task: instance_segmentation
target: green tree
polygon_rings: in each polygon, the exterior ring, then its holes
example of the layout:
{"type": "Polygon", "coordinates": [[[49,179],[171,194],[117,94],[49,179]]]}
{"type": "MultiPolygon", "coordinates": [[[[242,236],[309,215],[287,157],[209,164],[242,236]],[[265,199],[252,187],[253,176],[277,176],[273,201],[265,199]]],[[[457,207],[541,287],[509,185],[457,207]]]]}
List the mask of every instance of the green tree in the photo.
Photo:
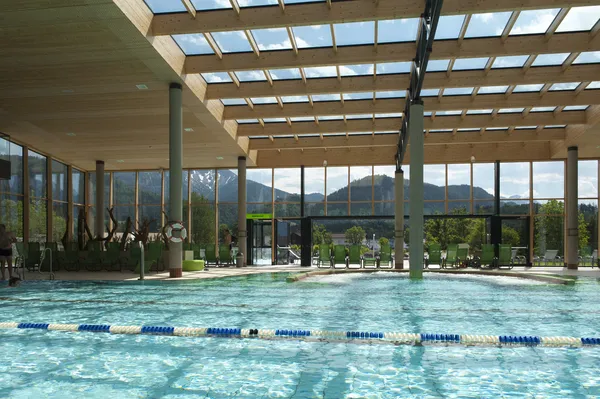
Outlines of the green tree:
{"type": "Polygon", "coordinates": [[[331,232],[327,231],[325,226],[320,224],[313,223],[312,230],[312,239],[313,245],[330,244],[333,242],[331,232]]]}
{"type": "Polygon", "coordinates": [[[583,250],[587,248],[589,244],[590,232],[589,234],[588,225],[585,219],[584,213],[580,211],[578,214],[578,244],[579,250],[583,250]]]}
{"type": "Polygon", "coordinates": [[[191,224],[192,228],[191,237],[191,241],[197,244],[211,244],[215,242],[215,212],[211,202],[202,195],[193,192],[191,198],[193,205],[191,209],[191,224]]]}
{"type": "Polygon", "coordinates": [[[360,245],[363,241],[365,238],[365,231],[362,227],[358,226],[354,226],[346,230],[345,234],[345,238],[346,242],[350,245],[360,245]]]}
{"type": "Polygon", "coordinates": [[[467,242],[472,250],[481,250],[483,244],[487,242],[487,232],[486,219],[482,218],[476,218],[478,219],[473,219],[470,228],[469,233],[467,237],[467,242]]]}
{"type": "Polygon", "coordinates": [[[564,210],[564,203],[556,200],[551,200],[546,203],[541,205],[538,210],[538,215],[535,219],[535,251],[539,256],[549,249],[557,249],[561,255],[564,247],[563,234],[564,224],[563,220],[564,210]]]}
{"type": "Polygon", "coordinates": [[[502,229],[502,243],[505,244],[509,244],[514,247],[519,245],[521,241],[521,238],[518,232],[518,231],[511,227],[507,226],[503,226],[502,229]]]}

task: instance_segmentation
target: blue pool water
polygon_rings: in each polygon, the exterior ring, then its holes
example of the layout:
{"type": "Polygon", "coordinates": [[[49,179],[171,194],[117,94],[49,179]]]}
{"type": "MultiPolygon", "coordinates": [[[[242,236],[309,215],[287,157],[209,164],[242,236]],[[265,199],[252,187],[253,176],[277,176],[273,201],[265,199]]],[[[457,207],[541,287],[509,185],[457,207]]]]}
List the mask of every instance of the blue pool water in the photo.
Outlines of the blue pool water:
{"type": "MultiPolygon", "coordinates": [[[[390,345],[218,338],[197,338],[53,332],[0,329],[0,397],[5,398],[292,398],[589,398],[600,396],[600,348],[564,349],[529,347],[394,346],[390,345]]],[[[368,275],[338,275],[314,277],[297,283],[287,283],[283,274],[184,282],[83,283],[79,282],[26,282],[18,289],[0,289],[0,320],[57,323],[102,323],[116,325],[161,325],[193,327],[233,327],[453,333],[458,334],[600,336],[600,283],[593,279],[581,279],[572,286],[549,285],[518,279],[500,277],[427,275],[423,282],[412,282],[404,276],[385,272],[368,275]]]]}

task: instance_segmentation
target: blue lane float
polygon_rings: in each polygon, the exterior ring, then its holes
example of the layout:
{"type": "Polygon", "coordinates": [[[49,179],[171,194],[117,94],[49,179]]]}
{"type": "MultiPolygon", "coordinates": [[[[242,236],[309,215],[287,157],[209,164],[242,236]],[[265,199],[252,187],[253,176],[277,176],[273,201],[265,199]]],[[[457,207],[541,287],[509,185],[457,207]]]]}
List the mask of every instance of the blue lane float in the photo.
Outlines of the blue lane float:
{"type": "Polygon", "coordinates": [[[340,331],[293,329],[272,329],[207,327],[137,326],[123,326],[104,324],[67,324],[0,322],[0,329],[27,329],[51,331],[107,333],[112,334],[129,334],[200,337],[244,338],[278,339],[317,341],[342,341],[360,343],[379,343],[415,345],[453,345],[476,346],[517,346],[572,347],[600,347],[600,338],[594,337],[548,337],[525,335],[483,335],[423,333],[419,334],[411,333],[368,331],[340,331]]]}

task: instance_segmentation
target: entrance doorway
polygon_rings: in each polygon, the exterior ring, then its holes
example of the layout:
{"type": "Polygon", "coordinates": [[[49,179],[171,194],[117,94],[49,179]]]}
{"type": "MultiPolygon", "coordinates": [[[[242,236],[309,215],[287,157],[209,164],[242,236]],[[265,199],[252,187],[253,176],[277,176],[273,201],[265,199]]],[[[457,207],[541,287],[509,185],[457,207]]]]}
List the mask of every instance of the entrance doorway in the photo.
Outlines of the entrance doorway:
{"type": "Polygon", "coordinates": [[[249,219],[247,220],[248,242],[248,249],[249,255],[247,261],[249,265],[271,265],[273,261],[272,250],[272,239],[273,235],[272,220],[270,219],[258,220],[249,219]]]}

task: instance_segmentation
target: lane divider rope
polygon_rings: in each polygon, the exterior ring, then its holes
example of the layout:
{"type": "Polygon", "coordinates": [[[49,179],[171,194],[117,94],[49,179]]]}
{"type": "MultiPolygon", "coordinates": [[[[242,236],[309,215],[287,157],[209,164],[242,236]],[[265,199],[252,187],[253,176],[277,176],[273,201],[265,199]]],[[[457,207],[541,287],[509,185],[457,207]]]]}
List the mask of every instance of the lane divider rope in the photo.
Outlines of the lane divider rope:
{"type": "Polygon", "coordinates": [[[203,328],[191,327],[151,326],[124,326],[101,324],[65,324],[4,322],[0,324],[0,329],[29,329],[70,332],[91,332],[117,334],[161,335],[172,336],[197,337],[229,337],[275,339],[309,340],[313,341],[332,340],[355,342],[379,342],[395,344],[417,345],[442,344],[460,344],[468,346],[533,346],[556,347],[583,347],[600,346],[600,338],[594,337],[585,337],[581,338],[560,336],[550,337],[518,335],[473,335],[412,333],[390,332],[339,331],[315,330],[220,328],[216,327],[203,328]]]}

